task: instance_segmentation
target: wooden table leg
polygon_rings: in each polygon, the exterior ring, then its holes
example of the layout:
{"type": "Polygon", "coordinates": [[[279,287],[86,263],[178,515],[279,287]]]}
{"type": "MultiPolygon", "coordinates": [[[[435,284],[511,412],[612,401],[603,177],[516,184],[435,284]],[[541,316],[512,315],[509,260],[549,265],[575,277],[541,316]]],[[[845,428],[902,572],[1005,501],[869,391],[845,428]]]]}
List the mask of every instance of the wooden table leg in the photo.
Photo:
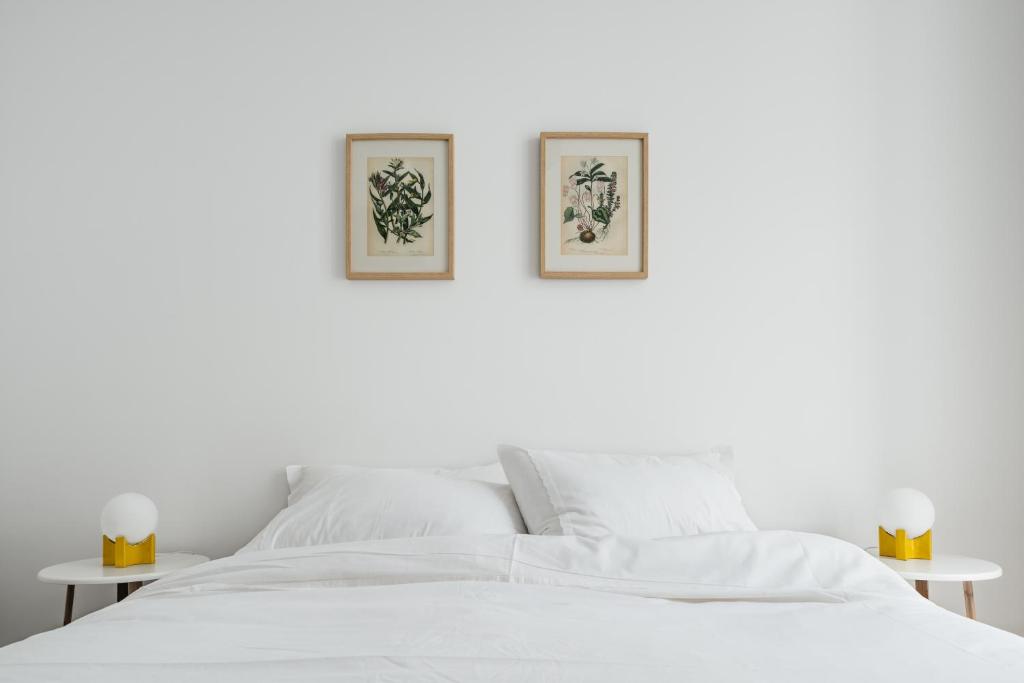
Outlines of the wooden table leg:
{"type": "Polygon", "coordinates": [[[915,580],[915,587],[919,594],[927,599],[929,596],[929,586],[928,581],[924,580],[915,580]]]}
{"type": "Polygon", "coordinates": [[[976,619],[974,594],[973,587],[973,582],[969,581],[963,581],[963,587],[965,603],[965,613],[968,618],[973,620],[976,619]]]}
{"type": "Polygon", "coordinates": [[[69,624],[72,618],[75,588],[75,585],[67,585],[66,590],[66,594],[64,614],[63,625],[69,624]]]}
{"type": "Polygon", "coordinates": [[[117,602],[121,601],[129,595],[142,587],[143,582],[139,581],[133,581],[135,582],[117,583],[117,602]]]}

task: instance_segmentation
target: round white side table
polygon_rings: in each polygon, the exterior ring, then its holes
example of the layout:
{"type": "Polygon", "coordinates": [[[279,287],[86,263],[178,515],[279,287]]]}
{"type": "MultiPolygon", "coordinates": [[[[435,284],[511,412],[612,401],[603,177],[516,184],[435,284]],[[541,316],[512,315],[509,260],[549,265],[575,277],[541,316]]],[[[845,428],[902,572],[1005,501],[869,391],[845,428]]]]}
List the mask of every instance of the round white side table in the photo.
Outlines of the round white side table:
{"type": "Polygon", "coordinates": [[[187,553],[157,553],[155,563],[138,565],[121,568],[103,565],[100,557],[69,562],[46,567],[38,572],[37,577],[41,582],[67,585],[63,625],[68,624],[71,620],[76,585],[102,584],[117,584],[117,602],[142,586],[143,582],[153,581],[175,571],[207,562],[209,558],[202,555],[187,553]]]}
{"type": "Polygon", "coordinates": [[[878,556],[878,548],[873,548],[868,551],[906,580],[914,580],[917,591],[925,598],[929,598],[929,581],[948,582],[961,582],[963,586],[966,616],[971,619],[976,619],[973,582],[995,579],[1002,575],[1002,569],[998,564],[985,560],[957,555],[935,554],[931,560],[899,560],[894,558],[878,556]]]}

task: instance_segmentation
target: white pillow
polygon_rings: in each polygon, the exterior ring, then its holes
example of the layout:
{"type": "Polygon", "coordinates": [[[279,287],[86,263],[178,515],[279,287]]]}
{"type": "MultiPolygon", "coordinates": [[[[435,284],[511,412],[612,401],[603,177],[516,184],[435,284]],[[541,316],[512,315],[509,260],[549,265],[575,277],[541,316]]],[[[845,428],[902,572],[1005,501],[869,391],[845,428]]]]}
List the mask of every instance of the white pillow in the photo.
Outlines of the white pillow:
{"type": "Polygon", "coordinates": [[[239,552],[377,539],[428,536],[505,534],[525,533],[525,528],[510,487],[505,482],[499,464],[489,466],[459,469],[393,469],[340,466],[288,467],[286,471],[290,490],[287,506],[239,552]]]}
{"type": "Polygon", "coordinates": [[[692,455],[655,456],[598,454],[545,450],[530,450],[512,446],[498,446],[499,458],[514,492],[522,515],[531,534],[597,537],[612,534],[645,538],[655,538],[727,531],[756,530],[731,479],[731,453],[725,448],[692,455]]]}

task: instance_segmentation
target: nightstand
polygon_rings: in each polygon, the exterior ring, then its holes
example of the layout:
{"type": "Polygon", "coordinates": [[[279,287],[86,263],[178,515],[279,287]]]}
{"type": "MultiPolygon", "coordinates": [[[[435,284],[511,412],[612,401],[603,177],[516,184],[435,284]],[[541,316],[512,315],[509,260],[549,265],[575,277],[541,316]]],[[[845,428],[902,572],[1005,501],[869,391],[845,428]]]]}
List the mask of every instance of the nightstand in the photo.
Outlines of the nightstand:
{"type": "Polygon", "coordinates": [[[67,585],[63,625],[68,624],[72,619],[75,585],[104,584],[117,584],[117,602],[142,586],[143,583],[158,579],[172,572],[194,566],[209,561],[208,557],[202,555],[187,553],[157,553],[155,563],[138,565],[121,568],[102,565],[102,559],[98,557],[55,565],[40,570],[37,577],[41,582],[67,585]]]}
{"type": "Polygon", "coordinates": [[[879,557],[877,548],[868,551],[906,580],[914,580],[917,591],[927,599],[929,595],[929,581],[948,582],[961,582],[963,586],[966,616],[971,619],[976,619],[973,582],[994,579],[1002,576],[1002,570],[1000,566],[990,561],[958,555],[934,554],[931,560],[899,560],[889,557],[879,557]]]}

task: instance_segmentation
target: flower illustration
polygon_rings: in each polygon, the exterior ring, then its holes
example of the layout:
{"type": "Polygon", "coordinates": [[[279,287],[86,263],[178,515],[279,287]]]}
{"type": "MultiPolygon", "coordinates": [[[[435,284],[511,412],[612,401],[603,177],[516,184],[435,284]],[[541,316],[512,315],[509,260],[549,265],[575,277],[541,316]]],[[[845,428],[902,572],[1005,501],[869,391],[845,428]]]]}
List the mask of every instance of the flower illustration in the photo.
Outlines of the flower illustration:
{"type": "Polygon", "coordinates": [[[621,208],[622,200],[618,192],[618,174],[614,170],[610,174],[604,170],[605,163],[594,157],[580,162],[580,169],[568,176],[569,202],[563,213],[563,223],[576,222],[578,236],[571,239],[586,244],[607,238],[614,214],[621,208]]]}
{"type": "Polygon", "coordinates": [[[389,236],[394,236],[397,243],[408,244],[424,236],[417,229],[432,219],[432,215],[424,215],[424,210],[432,198],[431,189],[423,174],[415,168],[406,169],[404,159],[392,158],[385,170],[372,172],[368,178],[368,192],[373,208],[372,212],[374,223],[381,238],[387,243],[389,236]]]}
{"type": "Polygon", "coordinates": [[[378,194],[383,194],[385,191],[388,184],[380,172],[374,172],[369,179],[371,186],[375,188],[378,194]]]}

